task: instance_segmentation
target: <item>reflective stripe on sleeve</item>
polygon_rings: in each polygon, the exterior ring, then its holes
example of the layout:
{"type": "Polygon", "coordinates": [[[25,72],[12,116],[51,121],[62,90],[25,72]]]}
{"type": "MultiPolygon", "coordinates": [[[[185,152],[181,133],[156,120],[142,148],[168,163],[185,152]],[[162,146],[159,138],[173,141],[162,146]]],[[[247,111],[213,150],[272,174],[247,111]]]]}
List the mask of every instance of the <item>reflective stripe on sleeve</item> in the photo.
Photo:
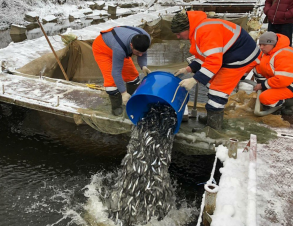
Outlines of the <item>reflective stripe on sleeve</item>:
{"type": "Polygon", "coordinates": [[[219,48],[214,48],[206,51],[202,54],[206,57],[213,54],[218,53],[223,53],[223,48],[221,47],[217,47],[219,48]]]}
{"type": "Polygon", "coordinates": [[[199,70],[199,71],[208,77],[211,78],[214,76],[214,73],[213,73],[207,69],[203,67],[199,70]]]}
{"type": "Polygon", "coordinates": [[[289,77],[293,77],[293,73],[291,73],[284,71],[275,71],[275,76],[278,75],[286,76],[289,77]]]}
{"type": "Polygon", "coordinates": [[[268,81],[267,79],[264,83],[264,84],[266,88],[267,89],[271,89],[271,88],[268,83],[268,81]]]}

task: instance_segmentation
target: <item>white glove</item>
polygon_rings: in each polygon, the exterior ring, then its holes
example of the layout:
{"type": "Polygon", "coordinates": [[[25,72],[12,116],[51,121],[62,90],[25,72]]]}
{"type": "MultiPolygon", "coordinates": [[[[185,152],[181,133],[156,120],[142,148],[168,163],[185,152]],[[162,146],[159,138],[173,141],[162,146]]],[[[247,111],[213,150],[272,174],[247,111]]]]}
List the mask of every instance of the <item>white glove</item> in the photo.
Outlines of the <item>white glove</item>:
{"type": "Polygon", "coordinates": [[[143,72],[146,77],[149,73],[151,73],[151,69],[150,71],[146,66],[143,66],[142,69],[143,72]]]}
{"type": "Polygon", "coordinates": [[[191,72],[191,68],[188,66],[189,67],[182,68],[176,71],[175,70],[174,76],[177,76],[181,74],[186,74],[190,72],[191,72]]]}
{"type": "Polygon", "coordinates": [[[179,84],[182,88],[183,87],[188,91],[190,91],[194,86],[195,84],[196,86],[197,81],[193,78],[190,78],[182,80],[179,84]]]}
{"type": "Polygon", "coordinates": [[[120,95],[122,95],[122,101],[124,105],[126,105],[131,96],[130,94],[125,91],[126,92],[124,92],[120,95]]]}

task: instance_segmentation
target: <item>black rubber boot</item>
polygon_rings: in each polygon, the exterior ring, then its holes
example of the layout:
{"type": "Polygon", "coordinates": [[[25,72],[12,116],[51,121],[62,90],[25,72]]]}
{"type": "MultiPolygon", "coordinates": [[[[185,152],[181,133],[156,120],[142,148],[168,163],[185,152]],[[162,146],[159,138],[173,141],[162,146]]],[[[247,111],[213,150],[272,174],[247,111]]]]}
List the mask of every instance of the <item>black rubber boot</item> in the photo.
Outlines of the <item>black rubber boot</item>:
{"type": "Polygon", "coordinates": [[[291,99],[286,99],[284,105],[284,106],[289,107],[293,106],[293,98],[289,98],[291,99]]]}
{"type": "Polygon", "coordinates": [[[223,121],[224,111],[207,111],[207,115],[206,116],[202,116],[197,119],[202,123],[206,125],[206,127],[202,128],[194,128],[193,127],[192,132],[197,132],[199,133],[204,131],[207,126],[208,126],[216,130],[220,130],[222,129],[222,125],[223,121]]]}
{"type": "Polygon", "coordinates": [[[122,96],[120,92],[114,95],[109,95],[110,101],[111,101],[112,113],[113,115],[117,116],[121,115],[123,111],[122,104],[122,96]]]}
{"type": "Polygon", "coordinates": [[[126,83],[126,87],[127,91],[130,95],[132,95],[140,84],[141,83],[136,84],[128,83],[126,83]]]}
{"type": "Polygon", "coordinates": [[[198,121],[201,123],[206,125],[207,123],[207,115],[199,115],[198,117],[198,121]]]}
{"type": "Polygon", "coordinates": [[[209,126],[214,129],[217,130],[221,130],[222,128],[224,112],[223,110],[221,111],[207,111],[207,126],[209,126]]]}

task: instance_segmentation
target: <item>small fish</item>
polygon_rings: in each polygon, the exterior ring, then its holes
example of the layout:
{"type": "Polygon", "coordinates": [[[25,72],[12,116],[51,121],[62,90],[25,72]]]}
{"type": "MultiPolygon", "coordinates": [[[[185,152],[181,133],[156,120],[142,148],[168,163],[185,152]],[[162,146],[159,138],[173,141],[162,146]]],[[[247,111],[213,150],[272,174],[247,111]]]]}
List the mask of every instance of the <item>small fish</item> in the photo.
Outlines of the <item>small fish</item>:
{"type": "Polygon", "coordinates": [[[128,187],[127,189],[129,190],[132,186],[132,182],[131,182],[128,187]]]}
{"type": "MultiPolygon", "coordinates": [[[[140,191],[139,189],[136,195],[137,198],[140,194],[140,191]]],[[[139,201],[139,200],[138,199],[138,201],[139,201]]]]}
{"type": "Polygon", "coordinates": [[[161,160],[162,163],[167,166],[167,162],[166,162],[163,160],[161,160]]]}
{"type": "Polygon", "coordinates": [[[127,203],[127,205],[129,205],[133,198],[134,197],[130,197],[127,203]]]}
{"type": "Polygon", "coordinates": [[[162,182],[162,178],[159,176],[155,175],[154,178],[155,179],[159,181],[160,182],[162,182]]]}
{"type": "Polygon", "coordinates": [[[150,143],[150,142],[153,138],[152,137],[148,137],[146,141],[146,143],[147,147],[150,143]]]}
{"type": "Polygon", "coordinates": [[[149,189],[150,181],[148,181],[148,183],[145,189],[145,191],[149,189]]]}
{"type": "Polygon", "coordinates": [[[157,158],[151,163],[152,166],[156,164],[157,158]]]}

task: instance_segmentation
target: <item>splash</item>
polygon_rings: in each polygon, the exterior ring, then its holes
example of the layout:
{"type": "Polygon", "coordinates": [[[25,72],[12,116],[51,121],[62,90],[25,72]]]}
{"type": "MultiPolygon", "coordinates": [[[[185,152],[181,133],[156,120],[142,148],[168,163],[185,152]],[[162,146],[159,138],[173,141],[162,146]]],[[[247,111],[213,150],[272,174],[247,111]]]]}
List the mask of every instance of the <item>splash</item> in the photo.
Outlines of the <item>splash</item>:
{"type": "Polygon", "coordinates": [[[149,112],[138,122],[137,126],[133,128],[130,141],[127,147],[127,153],[122,162],[123,167],[121,176],[117,180],[112,192],[109,197],[108,204],[109,217],[114,220],[117,224],[122,223],[128,225],[133,225],[139,223],[145,224],[153,217],[159,219],[163,219],[167,214],[175,205],[174,192],[168,170],[171,160],[171,153],[174,137],[173,131],[177,120],[175,112],[171,107],[165,105],[157,104],[151,107],[149,112]]]}

